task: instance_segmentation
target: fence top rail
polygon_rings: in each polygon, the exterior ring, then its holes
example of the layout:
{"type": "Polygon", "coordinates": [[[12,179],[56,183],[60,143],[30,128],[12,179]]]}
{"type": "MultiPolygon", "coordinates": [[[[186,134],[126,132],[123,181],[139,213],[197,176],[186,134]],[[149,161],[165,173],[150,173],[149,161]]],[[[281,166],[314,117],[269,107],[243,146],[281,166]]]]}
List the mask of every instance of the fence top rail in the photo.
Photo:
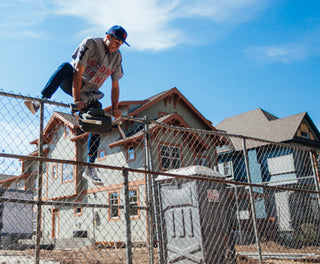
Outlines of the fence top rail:
{"type": "Polygon", "coordinates": [[[29,96],[26,96],[19,94],[10,93],[4,92],[0,89],[0,96],[2,96],[14,98],[26,100],[33,100],[46,103],[47,104],[55,105],[57,106],[68,107],[66,108],[70,107],[70,104],[66,104],[61,102],[57,102],[48,100],[44,100],[42,99],[29,96]]]}

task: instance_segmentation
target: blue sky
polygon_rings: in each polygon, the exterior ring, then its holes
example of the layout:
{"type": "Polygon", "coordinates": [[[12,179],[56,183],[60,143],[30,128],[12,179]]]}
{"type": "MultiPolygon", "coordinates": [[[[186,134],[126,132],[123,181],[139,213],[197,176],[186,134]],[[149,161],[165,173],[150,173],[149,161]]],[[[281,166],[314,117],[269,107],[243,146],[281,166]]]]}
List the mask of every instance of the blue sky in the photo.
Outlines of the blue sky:
{"type": "MultiPolygon", "coordinates": [[[[1,75],[0,90],[34,96],[38,95],[52,73],[61,62],[70,61],[72,52],[86,36],[104,36],[105,32],[111,25],[120,24],[128,30],[127,40],[131,47],[122,46],[124,76],[120,82],[120,100],[140,100],[176,86],[200,112],[215,125],[228,117],[255,109],[259,107],[281,118],[303,112],[308,112],[315,125],[320,128],[319,94],[320,78],[320,1],[315,0],[137,0],[18,0],[0,0],[0,41],[1,75]]],[[[110,79],[101,88],[106,95],[102,102],[104,106],[110,105],[110,79]]],[[[68,103],[72,100],[60,90],[54,96],[54,100],[68,103]]]]}

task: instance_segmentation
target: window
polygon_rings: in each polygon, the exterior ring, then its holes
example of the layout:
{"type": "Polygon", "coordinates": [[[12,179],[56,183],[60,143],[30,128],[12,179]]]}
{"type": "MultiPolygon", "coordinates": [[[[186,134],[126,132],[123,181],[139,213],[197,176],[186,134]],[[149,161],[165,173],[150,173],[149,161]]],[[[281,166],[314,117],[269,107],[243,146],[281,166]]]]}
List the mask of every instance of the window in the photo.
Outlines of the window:
{"type": "Polygon", "coordinates": [[[222,174],[224,176],[233,178],[233,171],[232,166],[233,168],[232,162],[231,160],[227,161],[225,160],[218,164],[220,174],[222,174]]]}
{"type": "MultiPolygon", "coordinates": [[[[111,192],[113,193],[109,193],[109,204],[112,205],[119,205],[119,193],[117,192],[111,192]]],[[[109,212],[109,219],[115,218],[119,218],[120,214],[119,213],[119,208],[117,207],[110,207],[109,212]]]]}
{"type": "Polygon", "coordinates": [[[230,176],[232,175],[231,162],[232,161],[224,161],[224,175],[226,176],[230,176]]]}
{"type": "Polygon", "coordinates": [[[47,171],[47,163],[45,162],[44,161],[42,169],[42,173],[44,173],[44,175],[47,171]]]}
{"type": "Polygon", "coordinates": [[[161,168],[164,169],[171,169],[180,168],[181,166],[181,154],[180,147],[174,146],[165,145],[161,145],[160,153],[161,157],[161,168]]]}
{"type": "Polygon", "coordinates": [[[56,179],[58,174],[57,171],[57,164],[54,164],[52,167],[52,178],[55,179],[56,179]]]}
{"type": "Polygon", "coordinates": [[[194,163],[194,165],[199,165],[209,167],[209,162],[208,157],[202,156],[195,156],[194,163]]]}
{"type": "Polygon", "coordinates": [[[16,185],[16,189],[21,190],[25,190],[25,179],[19,179],[21,180],[17,181],[16,185]]]}
{"type": "Polygon", "coordinates": [[[62,167],[62,182],[66,182],[74,180],[73,179],[73,165],[71,164],[63,164],[62,167]]]}
{"type": "Polygon", "coordinates": [[[98,151],[98,160],[104,160],[106,157],[106,148],[104,148],[98,151]]]}
{"type": "Polygon", "coordinates": [[[37,212],[34,208],[33,210],[33,217],[32,221],[33,231],[35,233],[37,229],[37,212]]]}
{"type": "MultiPolygon", "coordinates": [[[[82,214],[82,207],[74,207],[74,216],[81,216],[82,214]]],[[[80,203],[83,201],[81,200],[77,200],[74,202],[80,203]]]]}
{"type": "Polygon", "coordinates": [[[135,159],[135,150],[133,146],[130,146],[127,150],[127,156],[126,154],[127,160],[128,162],[136,160],[135,159]]]}
{"type": "Polygon", "coordinates": [[[53,143],[56,143],[58,140],[58,130],[55,130],[53,133],[53,143]]]}
{"type": "Polygon", "coordinates": [[[309,139],[310,137],[310,136],[308,132],[305,132],[301,131],[301,137],[309,139]]]}
{"type": "Polygon", "coordinates": [[[83,215],[82,214],[82,208],[81,207],[78,207],[74,208],[74,215],[77,216],[83,215]]]}
{"type": "MultiPolygon", "coordinates": [[[[138,206],[138,191],[136,190],[129,190],[129,202],[131,206],[138,206]]],[[[138,216],[138,209],[134,208],[130,208],[130,216],[138,216]]]]}
{"type": "Polygon", "coordinates": [[[66,138],[70,136],[71,134],[70,128],[66,125],[65,128],[65,136],[66,138]]]}
{"type": "Polygon", "coordinates": [[[36,190],[38,185],[37,179],[38,177],[38,173],[36,173],[33,178],[33,190],[36,190]]]}

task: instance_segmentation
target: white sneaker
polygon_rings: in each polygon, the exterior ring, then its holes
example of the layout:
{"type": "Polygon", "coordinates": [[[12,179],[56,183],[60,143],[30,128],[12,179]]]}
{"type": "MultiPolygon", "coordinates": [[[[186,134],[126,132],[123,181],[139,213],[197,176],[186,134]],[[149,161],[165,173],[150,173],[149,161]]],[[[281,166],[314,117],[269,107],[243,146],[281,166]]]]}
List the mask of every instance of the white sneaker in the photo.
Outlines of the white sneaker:
{"type": "Polygon", "coordinates": [[[95,184],[98,185],[103,185],[103,183],[99,177],[97,175],[96,169],[92,167],[86,167],[83,172],[83,177],[95,184]]]}
{"type": "Polygon", "coordinates": [[[24,103],[29,110],[30,110],[32,114],[35,114],[38,110],[40,107],[40,103],[38,101],[26,100],[25,99],[24,103]]]}

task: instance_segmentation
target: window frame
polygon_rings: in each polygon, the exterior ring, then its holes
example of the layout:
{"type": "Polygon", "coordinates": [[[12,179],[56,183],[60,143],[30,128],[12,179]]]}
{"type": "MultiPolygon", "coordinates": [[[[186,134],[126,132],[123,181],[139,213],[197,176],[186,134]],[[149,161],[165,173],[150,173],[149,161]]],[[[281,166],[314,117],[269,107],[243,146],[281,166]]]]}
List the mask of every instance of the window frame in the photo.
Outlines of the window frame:
{"type": "Polygon", "coordinates": [[[175,144],[169,144],[164,142],[160,142],[159,147],[159,155],[160,169],[163,170],[177,169],[182,167],[183,165],[182,160],[182,150],[181,145],[175,144]],[[175,160],[179,160],[180,164],[179,167],[176,167],[172,165],[173,158],[172,155],[172,149],[174,148],[179,150],[179,159],[173,159],[175,160]],[[167,147],[170,148],[170,153],[168,157],[163,156],[162,153],[162,149],[163,147],[167,147]],[[169,159],[169,167],[163,167],[163,158],[165,158],[169,159]]]}
{"type": "Polygon", "coordinates": [[[26,179],[24,178],[22,178],[18,180],[17,181],[15,184],[15,186],[17,190],[26,190],[26,179]]]}
{"type": "MultiPolygon", "coordinates": [[[[132,205],[139,206],[140,202],[139,204],[139,190],[136,186],[136,188],[130,188],[129,191],[129,204],[132,205]],[[135,196],[133,196],[134,197],[136,198],[136,201],[132,202],[130,198],[132,198],[132,197],[130,194],[133,192],[136,192],[135,196]]],[[[130,219],[135,220],[140,219],[140,210],[138,209],[134,209],[130,208],[130,213],[129,211],[130,217],[130,219]],[[136,214],[132,214],[133,210],[136,210],[136,214]]]]}
{"type": "Polygon", "coordinates": [[[101,148],[103,149],[99,149],[98,152],[98,156],[97,156],[99,161],[105,160],[107,156],[107,153],[106,148],[101,148]],[[104,152],[104,157],[101,158],[100,156],[102,152],[103,154],[104,152]]]}
{"type": "MultiPolygon", "coordinates": [[[[62,184],[74,181],[75,177],[74,173],[75,171],[75,166],[72,164],[66,163],[62,163],[61,168],[61,182],[62,184]],[[72,178],[73,179],[69,179],[69,178],[66,180],[64,180],[64,166],[72,166],[71,172],[72,178]]],[[[68,171],[70,171],[69,168],[68,171]]],[[[68,175],[70,175],[69,173],[68,175]]]]}
{"type": "MultiPolygon", "coordinates": [[[[109,207],[108,210],[108,219],[109,221],[113,221],[120,220],[120,208],[113,208],[109,207]],[[117,212],[117,216],[112,216],[112,210],[116,210],[117,212]]],[[[120,205],[120,190],[113,190],[108,192],[108,203],[111,207],[111,195],[116,194],[117,194],[117,203],[114,205],[120,205]]]]}
{"type": "Polygon", "coordinates": [[[194,156],[194,165],[205,166],[210,168],[210,161],[209,156],[196,154],[194,156]],[[204,159],[206,161],[207,165],[203,165],[203,162],[200,163],[202,164],[198,164],[196,161],[196,159],[202,160],[204,159]]]}
{"type": "Polygon", "coordinates": [[[69,126],[67,125],[65,125],[64,128],[64,134],[65,138],[70,138],[71,136],[71,130],[69,126]]]}
{"type": "Polygon", "coordinates": [[[306,139],[310,139],[310,133],[309,132],[301,131],[300,132],[301,137],[306,139]]]}
{"type": "Polygon", "coordinates": [[[54,143],[54,144],[58,142],[59,134],[59,129],[57,128],[53,130],[52,135],[52,143],[54,143]]]}
{"type": "Polygon", "coordinates": [[[126,150],[126,161],[128,162],[132,162],[136,160],[136,148],[132,145],[131,145],[127,147],[126,150]],[[129,160],[130,155],[129,151],[132,149],[133,151],[133,156],[134,156],[131,160],[131,157],[129,160]]]}
{"type": "Polygon", "coordinates": [[[234,175],[233,167],[234,163],[233,160],[224,160],[219,163],[218,164],[220,174],[226,177],[234,179],[235,176],[234,175]],[[229,170],[229,174],[226,174],[225,172],[227,168],[229,170]],[[220,171],[220,167],[222,170],[224,171],[220,171]],[[226,166],[227,165],[229,166],[226,166]]]}
{"type": "Polygon", "coordinates": [[[38,185],[36,184],[38,184],[37,180],[38,174],[38,172],[36,172],[32,174],[32,190],[35,191],[38,189],[38,185]]]}
{"type": "MultiPolygon", "coordinates": [[[[83,212],[83,207],[79,206],[75,207],[74,208],[73,215],[76,217],[82,216],[83,212]],[[79,213],[75,210],[80,209],[80,212],[79,213]]],[[[80,202],[81,204],[82,200],[83,199],[79,199],[74,202],[80,202]]]]}
{"type": "Polygon", "coordinates": [[[56,163],[52,165],[51,174],[51,178],[53,179],[57,179],[58,177],[58,164],[56,163]],[[54,172],[54,168],[56,168],[55,174],[54,172]]]}

